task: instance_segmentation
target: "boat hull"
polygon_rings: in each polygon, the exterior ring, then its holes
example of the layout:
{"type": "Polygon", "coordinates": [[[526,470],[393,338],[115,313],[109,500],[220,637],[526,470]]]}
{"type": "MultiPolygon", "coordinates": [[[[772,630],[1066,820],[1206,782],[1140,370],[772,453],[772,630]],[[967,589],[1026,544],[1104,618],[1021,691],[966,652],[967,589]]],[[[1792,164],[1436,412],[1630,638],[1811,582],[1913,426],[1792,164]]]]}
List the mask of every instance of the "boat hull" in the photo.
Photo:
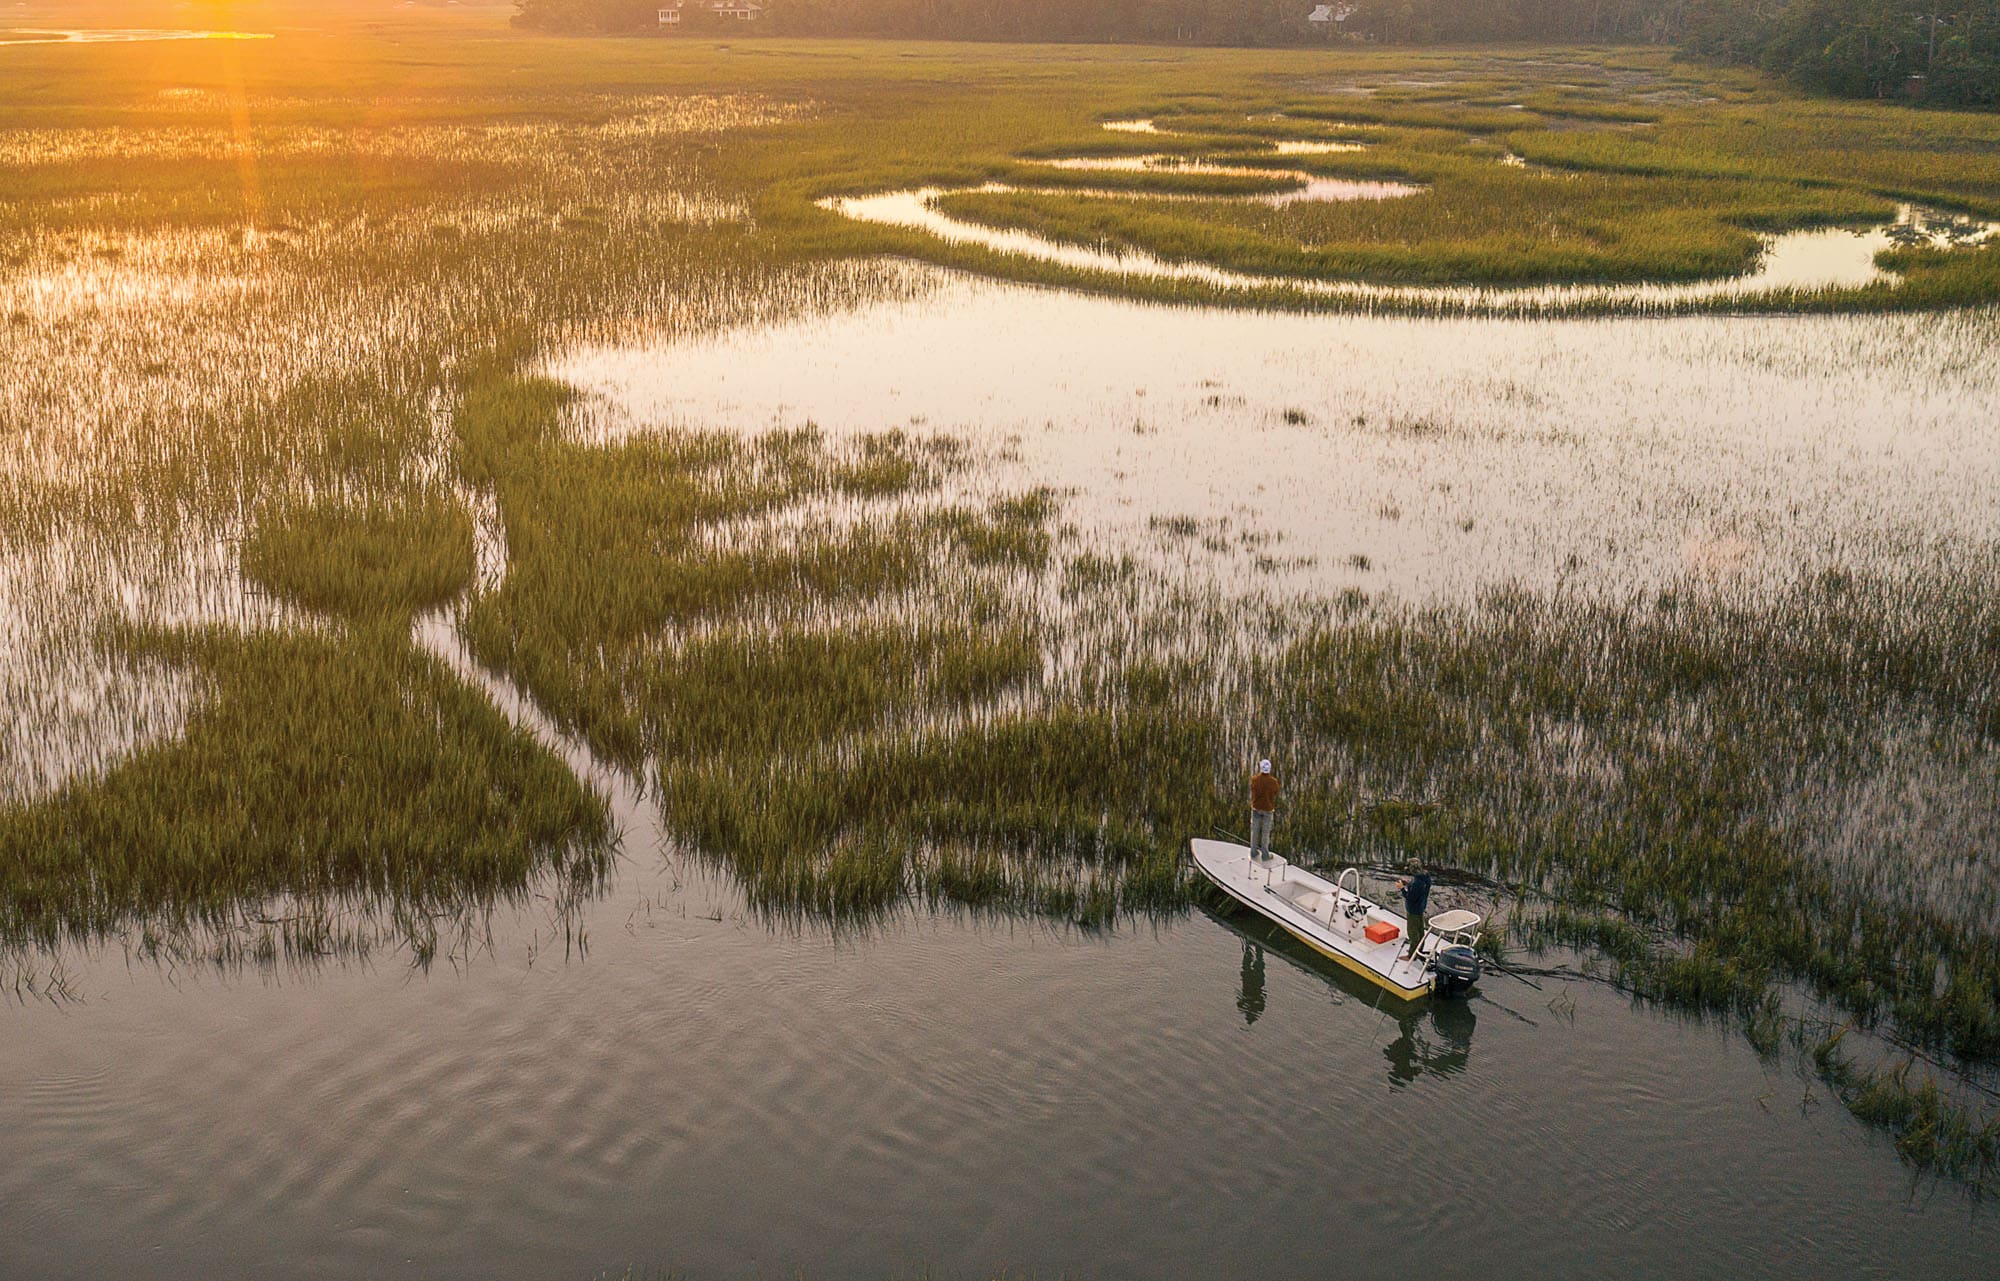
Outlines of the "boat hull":
{"type": "Polygon", "coordinates": [[[1191,858],[1198,870],[1229,897],[1277,925],[1306,946],[1401,1001],[1416,1001],[1432,994],[1432,977],[1424,963],[1400,959],[1408,926],[1403,917],[1367,899],[1341,889],[1317,875],[1276,858],[1256,859],[1246,845],[1197,839],[1191,843],[1191,858]],[[1396,926],[1396,938],[1379,944],[1366,940],[1363,925],[1381,921],[1396,926]]]}

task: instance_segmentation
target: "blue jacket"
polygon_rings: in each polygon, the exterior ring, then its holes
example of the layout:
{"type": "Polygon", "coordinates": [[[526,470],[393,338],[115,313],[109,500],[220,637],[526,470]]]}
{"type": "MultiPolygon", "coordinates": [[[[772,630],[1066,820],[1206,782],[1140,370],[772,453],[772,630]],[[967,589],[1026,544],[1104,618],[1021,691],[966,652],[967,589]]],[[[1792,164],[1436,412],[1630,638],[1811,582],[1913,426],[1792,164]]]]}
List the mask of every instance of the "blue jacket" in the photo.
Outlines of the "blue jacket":
{"type": "Polygon", "coordinates": [[[1403,892],[1407,917],[1413,917],[1426,913],[1432,883],[1430,875],[1426,872],[1420,872],[1411,877],[1403,892]]]}

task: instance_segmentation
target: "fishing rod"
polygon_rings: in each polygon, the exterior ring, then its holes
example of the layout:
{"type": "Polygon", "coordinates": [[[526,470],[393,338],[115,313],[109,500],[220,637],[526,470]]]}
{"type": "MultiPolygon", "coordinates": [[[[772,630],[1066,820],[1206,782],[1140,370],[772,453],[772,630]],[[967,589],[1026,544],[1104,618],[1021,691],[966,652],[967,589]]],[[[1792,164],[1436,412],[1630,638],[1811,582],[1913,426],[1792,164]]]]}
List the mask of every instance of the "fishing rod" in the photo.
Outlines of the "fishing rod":
{"type": "Polygon", "coordinates": [[[1516,980],[1524,983],[1538,991],[1544,990],[1541,986],[1525,975],[1501,963],[1496,956],[1487,955],[1482,958],[1488,967],[1516,980]]]}

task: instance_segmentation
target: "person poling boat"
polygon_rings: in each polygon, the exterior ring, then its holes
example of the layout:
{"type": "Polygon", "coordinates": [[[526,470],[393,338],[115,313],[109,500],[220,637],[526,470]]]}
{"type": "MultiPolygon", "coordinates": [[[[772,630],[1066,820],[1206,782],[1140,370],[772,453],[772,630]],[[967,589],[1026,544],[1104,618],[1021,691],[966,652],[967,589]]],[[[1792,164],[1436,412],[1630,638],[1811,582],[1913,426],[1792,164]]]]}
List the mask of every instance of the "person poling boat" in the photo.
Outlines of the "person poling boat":
{"type": "MultiPolygon", "coordinates": [[[[1402,999],[1414,1000],[1433,993],[1447,997],[1463,995],[1481,976],[1476,949],[1482,918],[1470,911],[1455,910],[1427,917],[1430,877],[1419,865],[1401,884],[1406,912],[1401,915],[1362,895],[1360,869],[1346,867],[1333,882],[1270,853],[1267,819],[1261,849],[1234,841],[1194,839],[1189,846],[1192,859],[1202,874],[1231,898],[1277,924],[1301,942],[1402,999]]],[[[1272,811],[1257,811],[1253,778],[1253,833],[1260,813],[1275,813],[1275,780],[1264,761],[1256,778],[1271,777],[1272,811]]]]}

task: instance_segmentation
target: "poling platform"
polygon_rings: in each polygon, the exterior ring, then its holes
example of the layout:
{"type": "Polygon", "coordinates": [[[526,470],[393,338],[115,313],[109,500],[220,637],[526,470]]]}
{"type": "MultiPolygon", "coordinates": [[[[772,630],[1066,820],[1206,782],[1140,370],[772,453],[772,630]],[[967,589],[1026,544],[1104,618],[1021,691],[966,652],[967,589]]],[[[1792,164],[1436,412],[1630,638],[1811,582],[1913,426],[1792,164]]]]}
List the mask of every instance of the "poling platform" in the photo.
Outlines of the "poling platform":
{"type": "Polygon", "coordinates": [[[1257,858],[1245,844],[1195,838],[1190,845],[1195,867],[1229,896],[1276,923],[1300,941],[1399,998],[1413,1001],[1433,992],[1436,954],[1444,947],[1476,943],[1480,918],[1472,912],[1452,911],[1431,918],[1414,957],[1408,957],[1407,922],[1404,916],[1360,895],[1358,870],[1346,869],[1337,884],[1274,855],[1257,858]],[[1378,943],[1368,936],[1369,926],[1393,925],[1394,935],[1378,943]]]}

